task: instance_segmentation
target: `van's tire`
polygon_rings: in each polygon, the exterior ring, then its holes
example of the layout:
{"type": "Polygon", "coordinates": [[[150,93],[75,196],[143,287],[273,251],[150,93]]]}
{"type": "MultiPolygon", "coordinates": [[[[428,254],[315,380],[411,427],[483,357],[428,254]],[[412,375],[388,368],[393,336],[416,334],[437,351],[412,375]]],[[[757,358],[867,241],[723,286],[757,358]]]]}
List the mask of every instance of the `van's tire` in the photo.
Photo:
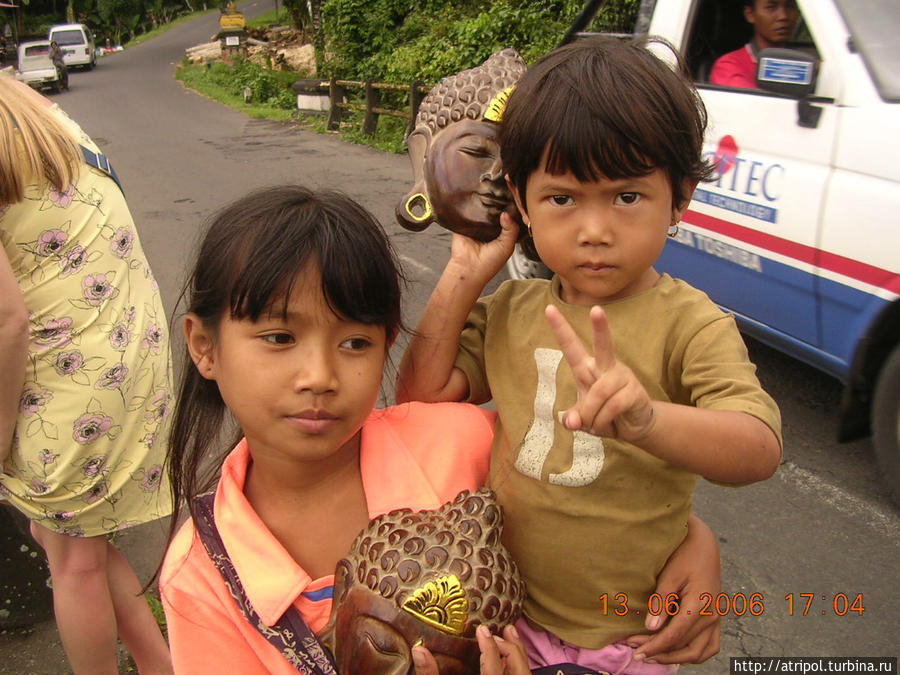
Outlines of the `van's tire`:
{"type": "Polygon", "coordinates": [[[883,365],[876,382],[871,413],[872,437],[875,454],[885,482],[895,503],[900,506],[900,345],[896,345],[883,365]]]}
{"type": "Polygon", "coordinates": [[[519,244],[516,244],[515,249],[506,264],[506,272],[511,279],[530,279],[535,278],[544,279],[548,279],[552,276],[552,272],[541,262],[534,261],[527,257],[519,244]]]}

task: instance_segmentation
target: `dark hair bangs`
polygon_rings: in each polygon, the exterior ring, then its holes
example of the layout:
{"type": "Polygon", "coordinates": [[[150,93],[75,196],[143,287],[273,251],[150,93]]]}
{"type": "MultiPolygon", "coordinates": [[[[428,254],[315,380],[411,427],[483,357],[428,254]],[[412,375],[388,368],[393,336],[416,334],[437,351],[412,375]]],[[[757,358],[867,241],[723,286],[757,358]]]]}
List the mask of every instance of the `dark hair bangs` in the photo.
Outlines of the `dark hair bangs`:
{"type": "Polygon", "coordinates": [[[287,202],[264,213],[248,216],[256,222],[250,226],[244,227],[230,244],[233,254],[223,256],[231,261],[229,274],[217,282],[228,286],[228,308],[233,318],[255,321],[263,314],[277,312],[285,316],[292,288],[298,275],[316,255],[308,222],[310,215],[303,202],[287,202]]]}
{"type": "Polygon", "coordinates": [[[568,44],[544,57],[524,73],[510,97],[502,120],[500,137],[502,160],[508,175],[527,205],[527,177],[541,166],[552,175],[569,171],[582,182],[643,176],[659,168],[668,174],[675,205],[684,201],[684,179],[699,180],[712,176],[710,165],[701,156],[707,113],[691,82],[686,77],[684,66],[675,48],[660,38],[625,41],[610,36],[600,36],[568,44]],[[672,55],[674,68],[650,51],[649,46],[657,44],[672,55]]]}
{"type": "Polygon", "coordinates": [[[596,181],[602,178],[617,179],[648,174],[660,165],[646,150],[635,143],[633,129],[624,129],[606,116],[598,115],[591,111],[577,92],[573,91],[571,104],[567,106],[568,112],[555,135],[548,139],[546,147],[545,171],[557,175],[569,171],[581,182],[596,181]]]}
{"type": "Polygon", "coordinates": [[[385,326],[389,337],[397,332],[401,325],[401,278],[396,265],[393,249],[380,226],[369,213],[360,207],[357,214],[349,219],[333,218],[333,214],[326,214],[326,220],[334,220],[317,230],[317,255],[320,265],[323,295],[331,310],[345,319],[365,324],[385,326]]]}
{"type": "Polygon", "coordinates": [[[197,314],[207,323],[215,324],[226,311],[234,318],[255,321],[266,312],[286,314],[294,284],[307,265],[314,264],[319,268],[325,300],[333,311],[344,318],[362,323],[384,325],[390,335],[401,329],[401,277],[392,248],[381,226],[369,212],[341,193],[326,191],[313,192],[300,186],[282,186],[254,192],[226,207],[210,223],[190,285],[191,295],[188,310],[197,314]]]}

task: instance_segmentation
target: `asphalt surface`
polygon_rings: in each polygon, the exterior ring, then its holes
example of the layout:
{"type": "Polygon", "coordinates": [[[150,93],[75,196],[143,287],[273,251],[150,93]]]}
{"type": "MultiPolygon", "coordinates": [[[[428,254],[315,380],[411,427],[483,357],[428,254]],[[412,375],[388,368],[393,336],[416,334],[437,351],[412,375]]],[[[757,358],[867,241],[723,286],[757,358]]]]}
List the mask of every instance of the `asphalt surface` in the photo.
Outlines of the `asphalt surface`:
{"type": "MultiPolygon", "coordinates": [[[[757,594],[762,604],[738,616],[733,606],[724,612],[722,650],[716,658],[685,671],[705,675],[729,672],[729,657],[749,655],[780,656],[898,656],[900,512],[887,498],[867,439],[838,445],[833,438],[841,387],[829,377],[751,341],[751,356],[759,366],[761,379],[782,407],[786,456],[777,476],[766,482],[737,490],[701,483],[696,491],[696,511],[718,535],[723,569],[723,591],[730,599],[757,594]],[[861,593],[863,612],[843,612],[842,593],[852,600],[861,593]],[[803,615],[800,594],[811,594],[810,610],[803,615]],[[786,596],[794,594],[794,613],[790,614],[786,596]]],[[[394,203],[407,190],[412,175],[407,158],[344,143],[334,135],[315,135],[295,126],[255,120],[184,89],[171,75],[185,48],[206,41],[215,31],[216,14],[178,26],[149,42],[100,60],[94,72],[73,72],[70,91],[54,97],[98,142],[117,168],[168,311],[174,312],[185,269],[205,218],[221,206],[254,187],[289,182],[341,189],[366,204],[386,227],[411,279],[404,310],[413,326],[449,252],[449,237],[438,229],[415,235],[394,224],[394,203]]],[[[51,619],[0,634],[0,673],[68,673],[51,619]]],[[[143,580],[150,578],[164,547],[164,522],[124,532],[117,541],[143,580]]],[[[16,564],[40,575],[40,556],[24,543],[16,564]]],[[[249,16],[268,9],[255,2],[240,5],[249,16]]],[[[176,330],[175,353],[181,349],[176,330]]],[[[35,590],[37,612],[41,593],[35,590]]]]}

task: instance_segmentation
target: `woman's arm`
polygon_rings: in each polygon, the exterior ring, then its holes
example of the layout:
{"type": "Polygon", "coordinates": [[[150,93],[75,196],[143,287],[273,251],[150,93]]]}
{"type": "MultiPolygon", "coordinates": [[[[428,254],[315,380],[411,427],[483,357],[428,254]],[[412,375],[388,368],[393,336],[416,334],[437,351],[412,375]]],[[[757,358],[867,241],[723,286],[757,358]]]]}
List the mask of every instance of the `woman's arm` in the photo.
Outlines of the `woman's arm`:
{"type": "Polygon", "coordinates": [[[721,567],[718,546],[713,532],[701,519],[692,515],[688,522],[688,535],[670,557],[658,578],[656,591],[664,601],[671,594],[678,595],[678,608],[670,617],[664,610],[658,616],[648,615],[646,623],[647,630],[659,632],[628,637],[627,643],[637,648],[635,657],[664,664],[683,663],[702,663],[719,652],[722,620],[715,611],[708,616],[701,616],[702,603],[700,594],[710,594],[714,599],[721,589],[721,567]]]}
{"type": "Polygon", "coordinates": [[[23,296],[4,249],[0,246],[0,382],[4,383],[0,389],[0,463],[5,460],[11,449],[13,432],[17,421],[20,398],[25,377],[29,336],[28,321],[28,313],[23,296]]]}

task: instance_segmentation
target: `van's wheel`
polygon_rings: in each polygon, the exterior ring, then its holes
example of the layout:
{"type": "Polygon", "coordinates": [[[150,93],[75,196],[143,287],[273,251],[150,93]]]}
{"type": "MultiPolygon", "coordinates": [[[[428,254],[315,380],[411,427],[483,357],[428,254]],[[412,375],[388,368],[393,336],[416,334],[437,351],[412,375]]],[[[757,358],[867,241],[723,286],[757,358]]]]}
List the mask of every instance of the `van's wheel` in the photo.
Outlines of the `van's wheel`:
{"type": "Polygon", "coordinates": [[[888,488],[895,503],[900,505],[900,345],[896,345],[881,369],[875,386],[871,416],[873,446],[877,460],[888,488]]]}
{"type": "Polygon", "coordinates": [[[530,279],[534,278],[549,279],[553,274],[543,263],[534,261],[527,257],[519,244],[516,244],[515,249],[505,265],[507,273],[511,279],[530,279]]]}

